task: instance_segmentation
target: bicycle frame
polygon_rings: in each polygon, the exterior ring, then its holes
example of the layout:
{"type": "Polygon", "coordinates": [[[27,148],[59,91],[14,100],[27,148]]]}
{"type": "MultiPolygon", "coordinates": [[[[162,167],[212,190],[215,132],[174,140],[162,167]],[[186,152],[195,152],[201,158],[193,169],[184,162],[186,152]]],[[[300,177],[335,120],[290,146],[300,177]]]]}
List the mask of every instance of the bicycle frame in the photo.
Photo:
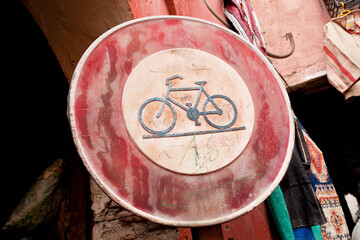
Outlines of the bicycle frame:
{"type": "MultiPolygon", "coordinates": [[[[161,115],[165,106],[166,101],[168,101],[174,104],[179,107],[185,111],[189,110],[191,106],[191,103],[187,104],[186,103],[187,107],[178,102],[170,97],[169,98],[169,94],[170,92],[181,91],[192,91],[197,90],[199,91],[194,105],[192,108],[197,109],[202,93],[204,93],[208,99],[210,96],[206,91],[203,86],[208,82],[204,81],[200,81],[202,82],[195,82],[195,84],[201,85],[198,87],[176,88],[172,88],[173,83],[171,82],[168,83],[168,88],[164,98],[163,101],[162,105],[156,117],[159,118],[161,115]]],[[[216,109],[216,111],[211,111],[199,112],[200,115],[209,114],[217,114],[221,115],[222,114],[222,110],[218,107],[212,99],[210,99],[211,102],[216,109]]]]}

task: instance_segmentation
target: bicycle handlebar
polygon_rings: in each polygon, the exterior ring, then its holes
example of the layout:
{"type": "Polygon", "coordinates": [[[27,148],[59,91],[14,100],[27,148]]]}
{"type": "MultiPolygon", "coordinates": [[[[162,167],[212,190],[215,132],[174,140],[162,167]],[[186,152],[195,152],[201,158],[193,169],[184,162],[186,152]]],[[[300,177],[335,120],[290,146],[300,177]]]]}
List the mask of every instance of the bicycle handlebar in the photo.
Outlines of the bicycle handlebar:
{"type": "Polygon", "coordinates": [[[177,74],[175,75],[170,77],[166,79],[166,85],[170,84],[169,83],[169,81],[179,78],[181,81],[183,78],[183,77],[177,74]]]}

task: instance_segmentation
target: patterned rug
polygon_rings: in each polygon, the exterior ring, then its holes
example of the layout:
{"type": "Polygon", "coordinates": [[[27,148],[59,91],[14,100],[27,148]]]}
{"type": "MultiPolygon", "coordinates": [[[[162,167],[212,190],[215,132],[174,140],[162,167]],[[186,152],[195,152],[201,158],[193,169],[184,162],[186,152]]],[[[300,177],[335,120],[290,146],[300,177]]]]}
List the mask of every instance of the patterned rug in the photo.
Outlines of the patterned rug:
{"type": "Polygon", "coordinates": [[[306,144],[309,151],[311,161],[310,174],[310,180],[314,191],[317,197],[325,215],[328,223],[321,225],[321,229],[322,235],[324,240],[333,240],[337,239],[342,240],[349,240],[351,239],[342,208],[340,204],[339,198],[327,169],[322,152],[303,129],[306,144]]]}

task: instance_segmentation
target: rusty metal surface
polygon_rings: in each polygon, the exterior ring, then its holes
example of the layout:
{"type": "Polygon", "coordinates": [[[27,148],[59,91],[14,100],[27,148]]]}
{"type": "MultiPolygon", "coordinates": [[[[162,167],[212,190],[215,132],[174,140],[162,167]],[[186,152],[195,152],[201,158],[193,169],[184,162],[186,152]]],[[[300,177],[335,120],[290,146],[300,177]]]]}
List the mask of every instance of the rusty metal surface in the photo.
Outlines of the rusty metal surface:
{"type": "Polygon", "coordinates": [[[265,203],[262,203],[257,207],[249,213],[245,215],[226,223],[221,224],[224,239],[242,240],[257,239],[276,240],[281,239],[273,222],[271,218],[271,214],[267,212],[265,203]]]}
{"type": "MultiPolygon", "coordinates": [[[[177,226],[207,226],[229,221],[250,211],[268,197],[284,175],[290,159],[294,141],[292,115],[289,101],[280,79],[269,61],[259,52],[240,39],[238,35],[224,28],[206,21],[187,17],[169,16],[161,16],[134,20],[115,27],[102,35],[90,46],[81,59],[74,73],[69,93],[68,114],[75,143],[85,166],[98,184],[110,197],[127,209],[143,217],[162,224],[177,226]],[[167,169],[156,163],[145,155],[137,142],[131,137],[124,119],[122,103],[125,85],[134,69],[148,57],[170,49],[194,49],[214,56],[233,68],[243,81],[251,96],[253,107],[253,127],[249,140],[241,151],[240,155],[236,157],[227,165],[218,167],[213,171],[196,174],[184,174],[167,169]]],[[[236,147],[236,140],[228,143],[228,148],[236,147]]],[[[224,92],[230,91],[231,86],[223,86],[224,92]]],[[[196,161],[196,143],[193,148],[196,161]]],[[[240,101],[232,97],[232,101],[240,101]]]]}

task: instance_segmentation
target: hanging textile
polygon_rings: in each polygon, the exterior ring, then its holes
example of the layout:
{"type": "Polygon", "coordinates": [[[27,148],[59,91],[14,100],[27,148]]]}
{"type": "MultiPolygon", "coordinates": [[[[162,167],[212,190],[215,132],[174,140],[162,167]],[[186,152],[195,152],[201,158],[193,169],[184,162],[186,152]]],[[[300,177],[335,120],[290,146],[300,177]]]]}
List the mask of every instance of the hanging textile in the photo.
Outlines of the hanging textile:
{"type": "MultiPolygon", "coordinates": [[[[341,206],[334,187],[329,176],[324,161],[323,163],[322,154],[318,148],[314,148],[314,144],[303,129],[304,136],[299,147],[308,149],[307,161],[310,165],[310,176],[317,176],[318,182],[313,179],[315,177],[310,177],[310,181],[319,203],[327,222],[322,221],[322,216],[319,217],[319,223],[322,223],[320,227],[323,239],[349,239],[349,233],[341,206]],[[314,168],[317,168],[319,163],[317,157],[321,153],[321,171],[314,173],[314,168]]],[[[257,19],[250,2],[246,0],[224,0],[224,13],[227,18],[232,24],[237,32],[247,41],[258,48],[266,56],[265,45],[257,19]]],[[[287,211],[281,212],[275,212],[273,207],[282,208],[277,202],[283,202],[285,199],[281,190],[278,186],[267,200],[274,220],[275,220],[277,229],[281,235],[282,239],[295,239],[295,234],[299,238],[305,234],[309,233],[307,227],[298,227],[293,232],[287,223],[281,226],[280,215],[279,213],[284,214],[284,221],[289,223],[289,215],[287,211]]],[[[318,229],[315,221],[311,227],[312,236],[314,239],[316,234],[316,240],[320,238],[318,229]]]]}
{"type": "Polygon", "coordinates": [[[334,186],[330,177],[321,151],[312,140],[307,133],[304,128],[300,125],[302,129],[307,149],[308,149],[311,162],[310,169],[310,178],[311,184],[318,200],[327,220],[327,223],[320,225],[322,234],[324,240],[333,240],[338,239],[345,240],[349,240],[351,239],[342,208],[340,204],[339,198],[337,194],[334,186]]]}
{"type": "Polygon", "coordinates": [[[261,31],[259,23],[252,6],[250,1],[246,0],[224,0],[224,13],[226,17],[232,24],[239,35],[255,46],[266,56],[265,44],[261,31]]]}
{"type": "Polygon", "coordinates": [[[315,225],[317,226],[313,226],[311,227],[315,240],[323,240],[322,233],[321,234],[321,229],[320,225],[315,225]]]}
{"type": "Polygon", "coordinates": [[[295,141],[293,153],[289,166],[285,175],[280,184],[281,189],[282,189],[291,220],[292,228],[300,232],[307,232],[306,229],[301,230],[296,228],[306,228],[310,229],[311,226],[321,225],[325,223],[326,219],[318,200],[315,195],[309,178],[310,160],[310,156],[308,150],[307,150],[305,141],[299,121],[295,118],[295,141]]]}
{"type": "Polygon", "coordinates": [[[302,227],[300,228],[294,229],[294,235],[296,240],[315,240],[315,237],[310,227],[302,227]]]}
{"type": "Polygon", "coordinates": [[[292,228],[290,219],[286,204],[281,188],[278,185],[273,192],[268,198],[267,201],[268,207],[270,211],[274,221],[276,227],[282,240],[295,240],[294,234],[292,228]]]}
{"type": "Polygon", "coordinates": [[[359,219],[356,224],[353,230],[352,235],[352,240],[360,240],[360,219],[359,219]]]}
{"type": "Polygon", "coordinates": [[[351,97],[360,96],[360,17],[360,10],[346,12],[347,15],[337,17],[332,19],[324,28],[324,50],[326,54],[327,72],[328,81],[339,91],[343,94],[346,100],[350,100],[351,97]]]}
{"type": "Polygon", "coordinates": [[[296,240],[323,240],[323,239],[320,226],[318,225],[310,227],[303,227],[295,229],[294,230],[294,235],[296,240]]]}

